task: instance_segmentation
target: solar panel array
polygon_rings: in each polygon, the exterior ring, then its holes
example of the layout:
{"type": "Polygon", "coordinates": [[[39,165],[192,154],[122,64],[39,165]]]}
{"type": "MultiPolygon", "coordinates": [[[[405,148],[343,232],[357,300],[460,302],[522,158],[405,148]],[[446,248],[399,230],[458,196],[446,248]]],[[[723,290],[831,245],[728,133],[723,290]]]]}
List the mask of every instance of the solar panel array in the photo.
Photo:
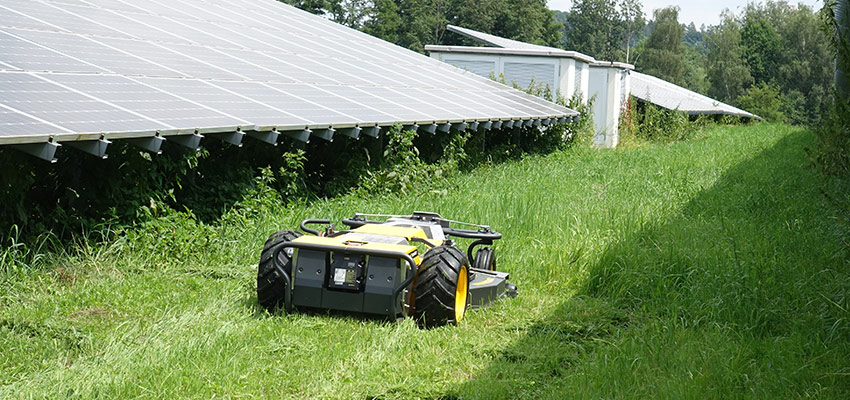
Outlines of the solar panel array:
{"type": "Polygon", "coordinates": [[[578,114],[573,111],[512,89],[273,0],[0,0],[0,144],[35,144],[116,139],[143,139],[237,132],[283,133],[306,140],[305,132],[329,139],[335,130],[393,125],[440,125],[507,120],[538,120],[545,124],[578,114]]]}
{"type": "Polygon", "coordinates": [[[637,72],[631,72],[631,95],[641,100],[655,104],[667,109],[683,111],[693,115],[728,115],[740,117],[760,119],[760,117],[748,112],[734,107],[653,76],[637,72]]]}
{"type": "MultiPolygon", "coordinates": [[[[679,110],[695,115],[728,115],[746,118],[761,119],[758,116],[702,95],[656,77],[634,71],[630,71],[631,84],[630,91],[632,95],[641,100],[672,110],[679,110]]],[[[493,54],[510,54],[510,51],[517,51],[519,55],[525,55],[534,56],[533,52],[537,52],[536,56],[553,57],[572,57],[576,53],[543,46],[539,46],[504,38],[465,28],[449,25],[448,29],[473,39],[479,42],[500,48],[491,50],[493,54]]],[[[456,46],[426,46],[426,50],[449,52],[470,52],[476,50],[483,50],[475,53],[487,53],[487,47],[468,48],[456,46]]],[[[610,63],[611,66],[626,69],[633,69],[630,65],[619,63],[610,63]]],[[[576,69],[576,87],[580,86],[580,71],[576,69]]],[[[597,62],[593,66],[607,66],[610,64],[597,62]]],[[[578,54],[579,57],[590,57],[578,54]]]]}

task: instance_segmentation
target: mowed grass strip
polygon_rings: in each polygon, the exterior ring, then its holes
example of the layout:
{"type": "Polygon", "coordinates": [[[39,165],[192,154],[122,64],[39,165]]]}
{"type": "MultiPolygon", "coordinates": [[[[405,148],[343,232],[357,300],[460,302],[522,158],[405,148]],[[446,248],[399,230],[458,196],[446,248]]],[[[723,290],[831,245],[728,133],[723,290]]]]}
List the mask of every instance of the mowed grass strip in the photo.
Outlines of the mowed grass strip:
{"type": "Polygon", "coordinates": [[[692,141],[613,151],[577,149],[479,169],[454,179],[449,187],[427,188],[409,195],[372,198],[345,197],[286,207],[270,193],[253,194],[215,225],[200,224],[184,214],[168,213],[129,232],[117,241],[71,249],[61,255],[46,255],[34,267],[5,266],[0,285],[0,392],[2,398],[458,398],[739,398],[850,398],[850,275],[847,253],[824,192],[848,190],[812,168],[804,149],[814,143],[814,134],[782,125],[713,128],[692,141]],[[405,213],[431,209],[449,218],[489,224],[506,236],[496,245],[499,268],[511,272],[521,296],[469,314],[460,325],[421,331],[412,321],[388,322],[341,314],[268,315],[256,306],[254,266],[265,238],[275,230],[295,228],[302,217],[330,217],[337,221],[356,212],[405,213]]]}

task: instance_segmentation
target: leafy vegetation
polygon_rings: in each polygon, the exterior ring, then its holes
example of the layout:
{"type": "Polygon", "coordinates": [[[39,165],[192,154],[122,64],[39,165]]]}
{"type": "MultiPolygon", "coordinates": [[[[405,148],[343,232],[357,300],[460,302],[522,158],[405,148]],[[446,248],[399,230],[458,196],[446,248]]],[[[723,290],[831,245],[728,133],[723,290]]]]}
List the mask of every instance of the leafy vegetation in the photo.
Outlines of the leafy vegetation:
{"type": "Polygon", "coordinates": [[[325,16],[344,25],[361,30],[380,38],[422,53],[426,44],[463,44],[467,39],[454,35],[446,35],[446,24],[453,24],[488,32],[501,36],[537,44],[557,46],[560,40],[560,25],[555,21],[553,12],[546,7],[546,1],[539,0],[372,0],[281,0],[313,13],[325,16]]]}
{"type": "MultiPolygon", "coordinates": [[[[601,59],[628,60],[636,64],[639,70],[662,78],[730,104],[739,106],[767,87],[779,89],[780,112],[790,123],[814,126],[830,107],[830,89],[832,76],[832,56],[822,36],[819,14],[804,4],[793,5],[785,1],[752,2],[738,15],[727,10],[723,13],[721,25],[696,28],[692,22],[686,26],[680,23],[675,8],[660,9],[645,25],[634,25],[620,16],[631,2],[612,0],[575,1],[569,13],[560,14],[559,20],[565,24],[565,48],[583,52],[601,59]],[[622,40],[622,31],[631,26],[642,27],[628,40],[622,40]],[[631,57],[625,55],[634,47],[631,57]],[[751,94],[751,90],[762,90],[751,94]]],[[[634,21],[642,21],[641,5],[638,1],[630,10],[638,10],[634,21]]]]}
{"type": "Polygon", "coordinates": [[[630,148],[652,142],[674,143],[680,141],[692,139],[703,130],[719,126],[735,126],[743,123],[740,118],[729,116],[709,115],[691,116],[687,113],[677,110],[669,110],[630,96],[629,101],[620,116],[619,127],[621,146],[630,148]]]}
{"type": "Polygon", "coordinates": [[[850,393],[850,339],[848,254],[829,218],[834,210],[820,192],[846,193],[848,188],[810,168],[803,148],[815,144],[814,134],[782,125],[761,125],[699,131],[695,140],[605,152],[583,147],[496,164],[485,164],[468,173],[403,194],[356,193],[328,199],[282,201],[274,188],[283,178],[269,170],[216,222],[204,222],[188,212],[166,208],[143,224],[100,243],[84,243],[47,254],[19,246],[4,252],[0,287],[0,398],[158,398],[265,397],[288,398],[731,398],[847,398],[850,393]],[[335,314],[268,315],[257,306],[254,292],[255,264],[264,239],[275,230],[295,226],[301,218],[327,216],[337,220],[356,211],[403,213],[415,209],[433,210],[456,219],[486,222],[506,235],[497,246],[499,265],[511,273],[521,296],[469,314],[459,326],[420,331],[413,321],[389,322],[335,314]]]}
{"type": "Polygon", "coordinates": [[[684,28],[678,21],[679,7],[667,7],[654,11],[654,28],[643,47],[641,62],[636,62],[636,67],[643,72],[679,85],[684,85],[685,67],[685,46],[683,42],[684,28]]]}
{"type": "MultiPolygon", "coordinates": [[[[821,15],[830,48],[834,52],[836,69],[835,80],[835,99],[831,108],[817,131],[820,140],[816,149],[812,153],[817,165],[826,173],[850,182],[850,85],[847,78],[850,66],[850,4],[846,1],[827,1],[821,15]]],[[[842,227],[846,229],[850,226],[850,194],[844,192],[827,196],[837,208],[842,210],[838,220],[842,227]]]]}
{"type": "Polygon", "coordinates": [[[306,145],[285,139],[277,148],[258,141],[245,141],[243,150],[233,151],[224,143],[208,141],[201,152],[191,152],[169,145],[161,156],[154,156],[120,142],[107,160],[96,159],[81,153],[70,153],[54,166],[7,149],[0,149],[0,162],[10,170],[22,169],[22,173],[0,175],[0,183],[5,189],[3,199],[6,206],[0,210],[0,226],[12,227],[0,235],[0,240],[12,239],[22,243],[47,242],[59,247],[69,241],[100,240],[102,233],[123,235],[124,229],[170,210],[184,212],[202,221],[215,221],[248,193],[257,188],[258,177],[279,195],[283,204],[306,201],[357,191],[367,193],[404,192],[424,183],[439,183],[462,171],[483,163],[504,161],[527,154],[550,152],[567,146],[576,136],[577,129],[588,129],[589,114],[581,125],[556,125],[547,129],[527,128],[498,131],[455,131],[423,136],[399,126],[384,129],[379,139],[364,137],[357,141],[344,139],[331,142],[315,140],[306,145]]]}
{"type": "Polygon", "coordinates": [[[725,102],[729,102],[739,97],[744,92],[744,88],[752,84],[752,77],[744,57],[744,48],[741,42],[740,28],[732,15],[726,14],[720,27],[706,39],[708,51],[707,62],[707,72],[708,78],[711,83],[708,94],[712,97],[725,102]]]}
{"type": "Polygon", "coordinates": [[[782,96],[778,87],[763,82],[747,89],[746,92],[738,97],[738,103],[740,107],[762,117],[763,119],[773,122],[786,122],[787,116],[785,106],[782,96]]]}
{"type": "Polygon", "coordinates": [[[570,12],[562,17],[565,28],[564,42],[565,48],[587,54],[599,59],[613,61],[624,59],[629,60],[629,50],[633,44],[637,33],[643,26],[645,22],[643,17],[642,4],[635,0],[627,0],[618,2],[606,0],[579,0],[573,2],[570,12]]]}

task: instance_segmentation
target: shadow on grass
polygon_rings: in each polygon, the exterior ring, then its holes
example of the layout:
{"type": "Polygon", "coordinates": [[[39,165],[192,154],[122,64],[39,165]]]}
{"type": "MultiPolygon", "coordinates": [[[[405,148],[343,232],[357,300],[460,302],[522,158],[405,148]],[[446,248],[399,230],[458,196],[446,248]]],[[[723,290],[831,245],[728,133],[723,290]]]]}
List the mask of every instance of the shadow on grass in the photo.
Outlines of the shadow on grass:
{"type": "Polygon", "coordinates": [[[523,329],[526,335],[505,349],[481,356],[493,360],[477,377],[446,394],[463,398],[573,398],[650,397],[654,398],[755,397],[797,397],[805,394],[845,399],[849,391],[850,327],[848,320],[850,281],[846,252],[834,231],[822,190],[824,178],[810,166],[803,149],[812,143],[812,134],[800,131],[785,137],[772,147],[728,170],[714,186],[695,195],[679,213],[642,231],[630,233],[608,246],[597,265],[592,266],[581,295],[565,300],[551,315],[523,329]]]}

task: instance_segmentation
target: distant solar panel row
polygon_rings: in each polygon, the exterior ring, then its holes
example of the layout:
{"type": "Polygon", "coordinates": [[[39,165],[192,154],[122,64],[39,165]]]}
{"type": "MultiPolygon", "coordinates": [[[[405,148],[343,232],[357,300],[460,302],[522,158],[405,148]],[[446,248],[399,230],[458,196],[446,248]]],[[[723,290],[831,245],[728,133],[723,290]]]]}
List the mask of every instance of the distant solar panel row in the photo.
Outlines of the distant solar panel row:
{"type": "Polygon", "coordinates": [[[273,0],[0,0],[0,144],[15,144],[125,138],[235,131],[278,131],[415,124],[431,124],[497,120],[536,119],[546,122],[576,115],[574,111],[509,88],[273,0]]]}
{"type": "Polygon", "coordinates": [[[667,109],[683,111],[693,115],[710,114],[722,114],[746,118],[760,119],[760,117],[748,112],[729,105],[653,76],[637,72],[631,72],[631,94],[638,99],[658,105],[667,109]]]}

